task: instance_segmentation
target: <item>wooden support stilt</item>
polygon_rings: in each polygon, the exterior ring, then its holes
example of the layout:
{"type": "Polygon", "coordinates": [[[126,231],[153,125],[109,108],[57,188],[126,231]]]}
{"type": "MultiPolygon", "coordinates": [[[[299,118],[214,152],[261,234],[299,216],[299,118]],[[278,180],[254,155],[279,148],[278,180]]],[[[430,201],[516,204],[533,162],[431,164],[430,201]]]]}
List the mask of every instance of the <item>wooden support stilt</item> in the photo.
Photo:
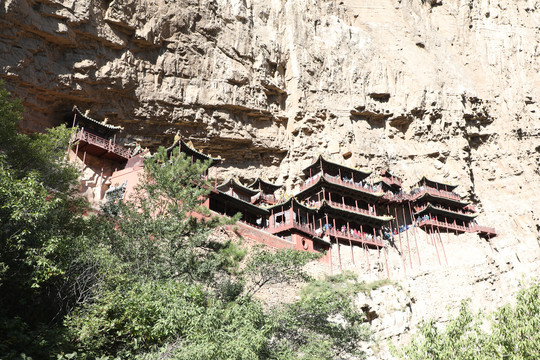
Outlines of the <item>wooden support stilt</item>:
{"type": "Polygon", "coordinates": [[[439,264],[440,265],[442,265],[440,258],[440,257],[436,241],[436,238],[434,238],[434,233],[433,226],[431,223],[431,229],[430,236],[431,238],[436,251],[439,264]]]}
{"type": "Polygon", "coordinates": [[[365,253],[368,266],[368,271],[371,272],[371,268],[369,259],[368,248],[366,244],[363,244],[364,249],[365,253]]]}
{"type": "MultiPolygon", "coordinates": [[[[405,274],[406,274],[406,266],[405,255],[403,249],[401,238],[401,236],[399,232],[399,225],[396,229],[396,232],[398,232],[399,243],[401,255],[402,263],[405,274]]],[[[394,238],[394,235],[392,227],[392,222],[390,221],[391,232],[392,234],[392,238],[394,238]]],[[[397,220],[397,208],[395,208],[396,218],[397,220]]],[[[388,213],[390,213],[389,206],[388,209],[388,213]]]]}
{"type": "Polygon", "coordinates": [[[338,256],[339,265],[340,273],[342,270],[342,265],[340,253],[340,247],[339,240],[336,236],[336,240],[338,256]]]}
{"type": "Polygon", "coordinates": [[[384,246],[383,248],[383,252],[385,260],[387,276],[388,279],[390,279],[390,275],[388,263],[387,258],[386,252],[386,248],[384,246]]]}
{"type": "Polygon", "coordinates": [[[445,260],[446,265],[448,265],[448,262],[444,247],[441,235],[440,236],[440,231],[441,230],[437,229],[439,239],[443,253],[445,260]]]}
{"type": "MultiPolygon", "coordinates": [[[[403,221],[405,228],[406,239],[408,248],[410,249],[410,245],[408,236],[408,232],[406,228],[407,227],[406,223],[405,214],[405,209],[406,208],[402,207],[402,211],[403,221]]],[[[408,258],[409,257],[410,266],[412,269],[412,258],[409,250],[408,258]]]]}
{"type": "MultiPolygon", "coordinates": [[[[395,209],[395,218],[397,231],[399,240],[400,248],[403,249],[402,243],[401,234],[399,226],[399,221],[397,213],[397,206],[395,209]]],[[[404,268],[406,263],[403,257],[404,255],[402,251],[402,257],[404,268]]]]}
{"type": "Polygon", "coordinates": [[[333,267],[332,250],[332,241],[330,237],[329,236],[330,242],[329,252],[330,264],[330,274],[333,275],[333,267]]]}
{"type": "MultiPolygon", "coordinates": [[[[419,251],[418,244],[416,236],[416,226],[413,226],[413,232],[417,254],[418,258],[419,266],[421,266],[421,261],[419,251]]],[[[413,215],[410,203],[410,201],[407,201],[412,220],[414,221],[414,215],[413,215]]],[[[414,225],[414,222],[413,223],[414,225]]]]}
{"type": "Polygon", "coordinates": [[[351,252],[352,262],[354,266],[355,264],[354,254],[352,241],[349,238],[350,249],[351,247],[351,252]]]}
{"type": "MultiPolygon", "coordinates": [[[[382,249],[384,255],[386,268],[387,276],[388,280],[390,277],[389,266],[388,264],[386,250],[386,246],[383,246],[382,249]]],[[[382,231],[380,228],[379,230],[382,241],[383,237],[382,231]]]]}

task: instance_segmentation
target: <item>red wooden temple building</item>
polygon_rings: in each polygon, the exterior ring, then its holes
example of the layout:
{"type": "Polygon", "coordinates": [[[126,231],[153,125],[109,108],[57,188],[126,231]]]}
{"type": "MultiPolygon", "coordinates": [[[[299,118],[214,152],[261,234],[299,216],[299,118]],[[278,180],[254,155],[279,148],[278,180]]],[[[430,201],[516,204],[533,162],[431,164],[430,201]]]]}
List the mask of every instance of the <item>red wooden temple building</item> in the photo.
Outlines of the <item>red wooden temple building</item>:
{"type": "Polygon", "coordinates": [[[424,177],[420,179],[411,193],[411,201],[413,202],[415,222],[417,226],[431,232],[439,231],[459,233],[472,232],[477,232],[481,236],[490,238],[496,235],[495,229],[477,225],[475,218],[478,215],[475,209],[471,204],[464,200],[454,191],[457,186],[434,181],[424,177]]]}
{"type": "Polygon", "coordinates": [[[261,191],[244,186],[235,180],[231,179],[213,189],[209,196],[209,209],[218,213],[229,216],[233,216],[239,212],[241,215],[241,221],[261,228],[265,227],[265,224],[269,211],[255,204],[260,196],[261,191]]]}

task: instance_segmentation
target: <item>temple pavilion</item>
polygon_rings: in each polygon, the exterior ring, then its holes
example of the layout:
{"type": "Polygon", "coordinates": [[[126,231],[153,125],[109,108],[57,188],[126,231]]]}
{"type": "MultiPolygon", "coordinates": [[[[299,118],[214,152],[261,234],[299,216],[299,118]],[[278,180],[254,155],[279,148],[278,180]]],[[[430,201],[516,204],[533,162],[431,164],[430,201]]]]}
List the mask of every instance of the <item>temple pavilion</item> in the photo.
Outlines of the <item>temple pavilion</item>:
{"type": "Polygon", "coordinates": [[[239,212],[241,215],[241,221],[259,227],[265,227],[268,211],[267,209],[254,205],[260,195],[260,190],[253,189],[249,187],[244,186],[234,179],[230,179],[217,187],[210,193],[209,200],[209,209],[218,213],[229,216],[233,216],[239,212]]]}
{"type": "Polygon", "coordinates": [[[282,188],[282,185],[273,184],[258,177],[254,182],[249,185],[248,184],[248,188],[259,190],[259,196],[255,199],[254,203],[258,205],[264,205],[262,204],[272,205],[277,203],[276,192],[282,188]]]}
{"type": "Polygon", "coordinates": [[[460,233],[471,232],[476,232],[481,236],[490,238],[496,235],[495,229],[478,225],[475,219],[477,215],[475,208],[468,202],[463,200],[460,195],[454,191],[457,186],[435,181],[422,177],[411,192],[414,210],[414,214],[417,226],[432,231],[440,231],[460,233]]]}
{"type": "Polygon", "coordinates": [[[175,148],[179,148],[179,154],[184,154],[190,161],[192,165],[198,161],[202,163],[207,162],[209,165],[202,175],[205,179],[209,179],[209,172],[210,168],[217,165],[221,163],[222,159],[218,157],[219,158],[214,158],[199,151],[195,149],[191,141],[186,143],[178,134],[175,136],[174,143],[170,147],[166,149],[168,156],[171,156],[175,148]]]}
{"type": "Polygon", "coordinates": [[[107,159],[122,164],[126,163],[131,156],[130,150],[116,143],[116,135],[123,128],[109,124],[105,121],[98,121],[80,112],[80,111],[75,105],[73,108],[73,121],[72,126],[79,129],[72,137],[71,142],[75,147],[75,153],[77,157],[79,153],[94,155],[99,158],[107,159]]]}
{"type": "MultiPolygon", "coordinates": [[[[375,205],[383,195],[379,188],[372,186],[365,181],[370,173],[355,169],[329,161],[320,156],[302,171],[308,178],[295,197],[282,204],[277,204],[270,208],[269,232],[288,237],[293,228],[298,234],[324,239],[324,244],[344,242],[348,244],[354,243],[378,248],[384,246],[382,228],[393,218],[385,214],[378,213],[375,205]]],[[[309,240],[304,238],[300,240],[307,242],[309,240]]]]}
{"type": "Polygon", "coordinates": [[[418,227],[432,231],[440,231],[460,233],[471,232],[473,225],[473,221],[477,214],[468,202],[464,201],[454,190],[457,186],[431,180],[423,176],[417,183],[411,194],[414,212],[414,218],[418,227]]]}

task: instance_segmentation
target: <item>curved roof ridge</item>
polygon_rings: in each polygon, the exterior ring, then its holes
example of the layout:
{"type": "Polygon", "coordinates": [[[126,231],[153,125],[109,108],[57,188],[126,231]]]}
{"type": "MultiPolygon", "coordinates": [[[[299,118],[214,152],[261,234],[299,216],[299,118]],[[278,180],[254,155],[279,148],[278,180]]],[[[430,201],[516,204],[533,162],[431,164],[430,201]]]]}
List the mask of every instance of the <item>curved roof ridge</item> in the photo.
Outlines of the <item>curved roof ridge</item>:
{"type": "Polygon", "coordinates": [[[74,105],[73,110],[73,111],[77,113],[77,115],[83,117],[84,119],[94,123],[99,126],[102,126],[111,130],[121,130],[124,128],[122,127],[104,123],[98,120],[92,118],[82,113],[77,106],[78,105],[74,105]]]}
{"type": "Polygon", "coordinates": [[[253,188],[258,184],[256,183],[261,182],[271,187],[276,188],[276,190],[284,186],[282,185],[275,184],[265,180],[260,177],[258,177],[250,184],[246,186],[248,187],[253,188]]]}
{"type": "Polygon", "coordinates": [[[216,187],[219,191],[223,191],[220,188],[225,186],[228,185],[239,188],[243,190],[252,196],[257,194],[261,192],[259,190],[255,190],[245,186],[239,182],[235,179],[231,177],[228,180],[221,184],[216,187]]]}

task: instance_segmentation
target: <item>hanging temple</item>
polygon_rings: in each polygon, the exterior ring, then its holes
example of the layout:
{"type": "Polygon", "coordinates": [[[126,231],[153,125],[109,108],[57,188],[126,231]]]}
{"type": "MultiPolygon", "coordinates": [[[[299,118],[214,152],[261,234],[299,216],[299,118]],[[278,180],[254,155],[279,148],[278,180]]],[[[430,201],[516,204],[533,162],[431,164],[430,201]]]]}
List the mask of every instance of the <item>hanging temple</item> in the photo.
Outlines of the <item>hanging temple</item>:
{"type": "MultiPolygon", "coordinates": [[[[230,217],[240,212],[242,223],[275,237],[274,246],[280,246],[324,254],[320,261],[332,263],[332,244],[356,245],[366,249],[383,250],[410,228],[420,228],[435,238],[441,239],[441,233],[476,233],[480,236],[488,239],[497,235],[495,229],[480,225],[476,222],[477,212],[473,205],[464,200],[454,191],[457,186],[439,182],[423,177],[416,183],[410,192],[403,191],[401,179],[386,171],[381,172],[377,180],[367,180],[371,173],[348,167],[328,160],[320,156],[302,171],[306,179],[298,192],[291,196],[284,196],[283,187],[259,178],[247,186],[234,179],[230,179],[220,184],[213,184],[205,204],[212,212],[230,217]]],[[[82,190],[95,200],[116,201],[131,195],[142,171],[144,158],[149,155],[148,149],[132,151],[116,143],[116,133],[123,128],[90,118],[74,106],[72,126],[78,129],[71,138],[70,159],[82,163],[84,172],[82,190]]],[[[213,158],[196,150],[190,142],[185,143],[177,132],[173,145],[167,149],[169,156],[176,147],[192,161],[209,161],[211,168],[221,162],[221,158],[213,158]]],[[[202,176],[208,179],[209,169],[202,176]]],[[[417,234],[413,230],[414,242],[417,234]]]]}

